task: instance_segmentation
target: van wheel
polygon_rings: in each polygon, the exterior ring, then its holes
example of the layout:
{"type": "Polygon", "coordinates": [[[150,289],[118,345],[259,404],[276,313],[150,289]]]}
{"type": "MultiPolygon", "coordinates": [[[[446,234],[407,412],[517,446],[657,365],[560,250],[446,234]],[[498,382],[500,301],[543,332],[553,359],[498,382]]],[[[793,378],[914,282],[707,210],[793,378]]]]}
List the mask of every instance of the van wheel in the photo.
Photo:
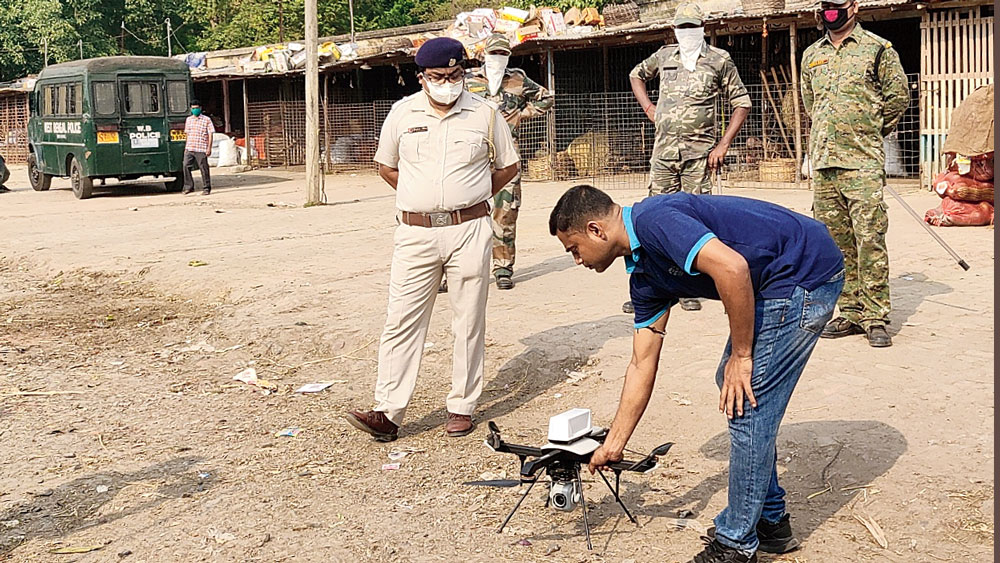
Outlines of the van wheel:
{"type": "Polygon", "coordinates": [[[178,172],[174,180],[170,181],[165,181],[164,185],[167,192],[178,192],[182,190],[183,184],[183,178],[182,174],[178,172]]]}
{"type": "Polygon", "coordinates": [[[32,188],[36,191],[45,191],[49,190],[51,183],[52,175],[42,173],[37,164],[37,158],[32,152],[27,158],[29,182],[32,188]]]}
{"type": "Polygon", "coordinates": [[[73,192],[77,199],[86,199],[92,197],[93,185],[93,180],[83,175],[82,167],[76,157],[73,157],[70,169],[70,175],[72,188],[73,192]]]}

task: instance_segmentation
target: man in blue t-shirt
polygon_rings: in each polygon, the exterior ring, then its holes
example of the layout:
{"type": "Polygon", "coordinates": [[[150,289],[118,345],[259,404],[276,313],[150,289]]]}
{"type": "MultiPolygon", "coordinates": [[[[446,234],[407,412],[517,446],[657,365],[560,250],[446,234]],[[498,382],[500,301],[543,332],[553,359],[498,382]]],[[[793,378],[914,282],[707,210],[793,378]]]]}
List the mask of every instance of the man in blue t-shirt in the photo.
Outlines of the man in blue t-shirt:
{"type": "Polygon", "coordinates": [[[768,202],[729,196],[700,197],[685,193],[662,195],[625,208],[614,203],[606,193],[585,184],[566,191],[552,211],[548,227],[578,263],[602,273],[619,257],[624,257],[636,316],[632,359],[627,369],[619,407],[604,444],[591,456],[591,471],[619,459],[650,398],[671,307],[684,297],[722,300],[729,318],[730,336],[715,376],[721,391],[718,408],[727,415],[731,442],[727,507],[716,517],[710,543],[692,561],[696,563],[724,562],[745,563],[757,561],[756,550],[780,554],[798,548],[785,510],[784,491],[777,483],[775,438],[787,403],[825,324],[829,321],[843,284],[843,257],[824,224],[768,202]]]}

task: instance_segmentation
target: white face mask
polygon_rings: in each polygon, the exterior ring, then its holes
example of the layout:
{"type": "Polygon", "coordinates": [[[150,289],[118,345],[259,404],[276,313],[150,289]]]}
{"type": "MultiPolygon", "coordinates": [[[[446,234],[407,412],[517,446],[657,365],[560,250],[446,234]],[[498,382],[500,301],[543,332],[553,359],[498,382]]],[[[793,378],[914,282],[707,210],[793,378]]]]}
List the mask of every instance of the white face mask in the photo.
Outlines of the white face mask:
{"type": "Polygon", "coordinates": [[[425,77],[424,82],[427,88],[426,92],[431,99],[438,103],[445,105],[449,105],[455,102],[464,90],[464,80],[457,83],[446,82],[443,84],[435,84],[425,77]]]}
{"type": "Polygon", "coordinates": [[[484,71],[488,81],[488,87],[490,95],[495,95],[499,89],[509,60],[509,55],[503,55],[485,54],[484,71]]]}
{"type": "Polygon", "coordinates": [[[696,28],[675,28],[674,32],[680,48],[681,61],[684,67],[689,71],[693,71],[698,57],[705,44],[704,27],[696,28]]]}

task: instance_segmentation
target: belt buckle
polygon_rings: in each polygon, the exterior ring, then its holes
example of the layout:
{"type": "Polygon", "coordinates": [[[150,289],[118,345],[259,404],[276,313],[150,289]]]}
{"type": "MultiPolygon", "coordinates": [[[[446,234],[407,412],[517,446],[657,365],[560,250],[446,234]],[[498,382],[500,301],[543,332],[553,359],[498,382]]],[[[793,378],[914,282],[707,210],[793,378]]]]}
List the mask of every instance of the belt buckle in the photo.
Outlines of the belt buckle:
{"type": "Polygon", "coordinates": [[[437,227],[450,226],[454,224],[451,212],[442,212],[438,213],[429,213],[430,220],[433,227],[437,227]]]}

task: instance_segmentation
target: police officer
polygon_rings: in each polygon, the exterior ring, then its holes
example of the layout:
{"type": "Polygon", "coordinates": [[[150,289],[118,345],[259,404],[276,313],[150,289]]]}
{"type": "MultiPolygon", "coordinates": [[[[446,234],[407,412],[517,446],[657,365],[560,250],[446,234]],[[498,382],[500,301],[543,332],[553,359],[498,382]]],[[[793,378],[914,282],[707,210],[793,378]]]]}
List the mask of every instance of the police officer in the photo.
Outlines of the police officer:
{"type": "Polygon", "coordinates": [[[856,21],[858,5],[854,0],[822,1],[820,18],[828,33],[805,51],[801,66],[801,89],[804,105],[812,120],[810,139],[810,161],[813,171],[814,215],[827,225],[845,257],[845,286],[838,303],[840,316],[829,323],[821,336],[834,338],[864,333],[872,347],[891,347],[891,339],[885,328],[890,310],[888,278],[888,258],[885,240],[888,222],[883,196],[883,186],[885,182],[883,137],[892,132],[908,106],[907,80],[897,54],[889,42],[863,29],[856,21]]]}
{"type": "MultiPolygon", "coordinates": [[[[523,70],[507,66],[511,52],[510,42],[506,36],[498,33],[491,36],[485,41],[483,66],[470,70],[465,78],[467,90],[497,104],[502,114],[510,127],[516,146],[518,137],[518,126],[521,120],[544,114],[553,107],[554,97],[548,90],[526,76],[523,70]]],[[[494,231],[492,272],[499,290],[508,290],[513,288],[512,276],[515,259],[515,244],[516,222],[521,201],[521,178],[519,174],[497,193],[494,199],[493,224],[494,231]]]]}
{"type": "Polygon", "coordinates": [[[445,429],[448,436],[464,436],[475,428],[471,418],[482,389],[485,346],[485,321],[492,239],[489,200],[517,174],[519,159],[509,131],[496,105],[464,90],[464,46],[452,38],[436,38],[425,43],[415,55],[422,91],[396,102],[383,124],[376,156],[380,176],[395,189],[399,223],[394,236],[387,319],[380,343],[374,410],[347,412],[348,423],[382,441],[394,440],[413,392],[434,301],[443,274],[449,278],[453,319],[454,344],[452,386],[446,402],[448,417],[445,429]]]}
{"type": "MultiPolygon", "coordinates": [[[[677,8],[673,22],[677,44],[666,45],[636,66],[629,75],[633,93],[648,118],[655,123],[655,139],[651,158],[649,196],[682,191],[697,194],[710,194],[709,171],[720,167],[731,143],[748,115],[751,105],[750,97],[729,54],[705,42],[702,11],[696,3],[682,3],[677,8]],[[716,100],[721,94],[733,108],[732,118],[721,139],[716,143],[716,100]],[[649,100],[645,83],[658,75],[660,76],[659,96],[655,105],[649,100]]],[[[702,307],[696,299],[682,299],[680,303],[683,310],[698,310],[702,307]]],[[[623,309],[628,313],[632,312],[631,303],[626,303],[623,309]]]]}

